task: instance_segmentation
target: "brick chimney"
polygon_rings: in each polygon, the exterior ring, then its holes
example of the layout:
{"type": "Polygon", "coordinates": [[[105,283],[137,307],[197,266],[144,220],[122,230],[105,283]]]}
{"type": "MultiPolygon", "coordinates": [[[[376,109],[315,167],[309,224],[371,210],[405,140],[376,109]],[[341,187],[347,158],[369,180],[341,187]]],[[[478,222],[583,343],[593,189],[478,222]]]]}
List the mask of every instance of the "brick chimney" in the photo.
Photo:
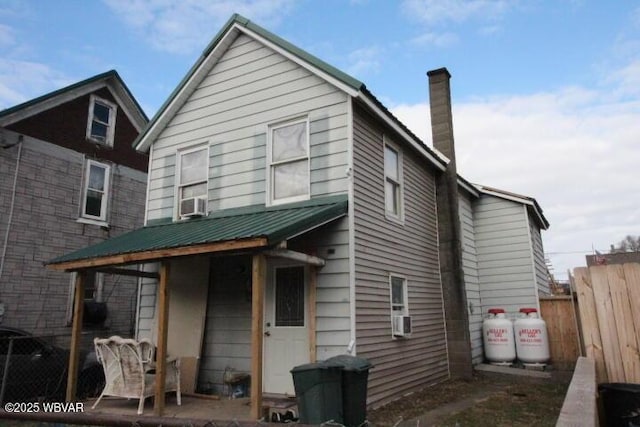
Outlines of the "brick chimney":
{"type": "Polygon", "coordinates": [[[458,178],[456,166],[450,87],[450,74],[445,67],[427,73],[429,80],[430,110],[433,146],[450,160],[445,171],[437,178],[436,187],[440,268],[444,302],[450,374],[454,378],[472,378],[471,347],[465,283],[462,265],[462,248],[458,196],[458,178]]]}

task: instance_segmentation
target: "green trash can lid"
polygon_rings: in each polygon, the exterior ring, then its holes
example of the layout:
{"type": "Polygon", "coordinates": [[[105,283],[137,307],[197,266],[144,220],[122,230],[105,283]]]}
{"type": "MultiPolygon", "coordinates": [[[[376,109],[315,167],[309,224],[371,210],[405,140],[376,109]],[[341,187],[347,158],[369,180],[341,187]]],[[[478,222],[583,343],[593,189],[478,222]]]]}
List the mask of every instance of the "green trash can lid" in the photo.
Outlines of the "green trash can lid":
{"type": "Polygon", "coordinates": [[[344,354],[332,357],[326,360],[326,363],[336,364],[340,366],[343,370],[348,371],[364,371],[369,369],[373,366],[367,359],[359,357],[344,354]]]}
{"type": "Polygon", "coordinates": [[[298,372],[310,371],[314,370],[335,369],[341,368],[341,365],[327,361],[319,361],[321,362],[316,362],[300,365],[295,367],[290,371],[291,373],[298,372]]]}

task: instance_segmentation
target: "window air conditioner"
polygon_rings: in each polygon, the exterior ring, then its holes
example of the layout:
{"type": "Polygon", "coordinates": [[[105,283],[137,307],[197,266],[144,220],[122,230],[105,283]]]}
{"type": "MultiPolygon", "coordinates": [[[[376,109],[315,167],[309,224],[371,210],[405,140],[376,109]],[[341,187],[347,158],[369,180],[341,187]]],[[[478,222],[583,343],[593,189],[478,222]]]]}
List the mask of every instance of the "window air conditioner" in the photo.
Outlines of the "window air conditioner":
{"type": "Polygon", "coordinates": [[[411,335],[411,316],[397,315],[392,315],[392,328],[393,336],[400,337],[407,337],[411,335]]]}
{"type": "Polygon", "coordinates": [[[191,198],[187,198],[180,201],[180,217],[186,218],[187,217],[193,217],[202,216],[206,214],[206,200],[201,197],[195,197],[191,198]]]}

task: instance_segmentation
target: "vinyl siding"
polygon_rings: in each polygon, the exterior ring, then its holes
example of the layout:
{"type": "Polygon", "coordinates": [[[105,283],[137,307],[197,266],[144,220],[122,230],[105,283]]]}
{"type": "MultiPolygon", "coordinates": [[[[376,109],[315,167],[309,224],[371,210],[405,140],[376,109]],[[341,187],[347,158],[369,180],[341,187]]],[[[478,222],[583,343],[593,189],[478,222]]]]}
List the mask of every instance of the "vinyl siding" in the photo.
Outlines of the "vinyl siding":
{"type": "MultiPolygon", "coordinates": [[[[198,386],[201,391],[223,393],[223,375],[226,368],[231,368],[238,372],[250,372],[251,362],[251,302],[248,297],[250,284],[251,258],[244,255],[211,259],[211,280],[207,305],[206,323],[198,386]]],[[[293,250],[312,252],[325,259],[326,265],[317,271],[316,322],[316,353],[318,361],[346,352],[350,337],[348,254],[348,220],[342,219],[303,235],[288,242],[288,247],[293,250]]]]}
{"type": "Polygon", "coordinates": [[[317,270],[316,307],[316,360],[324,360],[330,357],[346,353],[350,338],[350,317],[349,245],[348,218],[343,218],[330,224],[291,240],[288,245],[292,250],[308,253],[314,253],[326,262],[325,266],[317,270]]]}
{"type": "Polygon", "coordinates": [[[251,300],[250,296],[251,276],[251,256],[236,256],[235,257],[211,258],[209,292],[209,297],[207,303],[205,330],[200,369],[198,379],[198,389],[206,393],[214,392],[219,393],[223,392],[223,375],[226,368],[231,368],[238,372],[251,372],[251,300]]]}
{"type": "Polygon", "coordinates": [[[385,219],[383,153],[383,129],[365,112],[355,104],[354,109],[354,205],[355,227],[356,337],[357,355],[370,360],[375,367],[369,377],[368,404],[376,406],[396,399],[407,392],[447,379],[448,371],[442,293],[439,275],[434,172],[424,160],[402,145],[400,139],[387,135],[402,150],[404,175],[404,225],[385,219]],[[407,278],[408,286],[408,305],[413,325],[413,333],[410,338],[396,339],[392,338],[389,278],[390,272],[407,278]]]}
{"type": "Polygon", "coordinates": [[[459,214],[461,226],[462,250],[462,259],[468,309],[472,362],[474,365],[483,362],[483,346],[482,327],[483,317],[478,274],[478,266],[472,206],[471,201],[466,193],[461,193],[459,197],[459,214]]]}
{"type": "Polygon", "coordinates": [[[486,314],[488,309],[495,307],[505,309],[508,316],[515,317],[521,308],[538,306],[532,261],[531,244],[526,209],[522,204],[483,194],[474,204],[474,219],[482,315],[486,314]]]}
{"type": "Polygon", "coordinates": [[[347,137],[347,95],[310,72],[246,35],[239,35],[152,144],[148,208],[148,220],[170,217],[174,214],[176,152],[180,149],[201,144],[209,146],[209,171],[208,210],[215,210],[266,203],[266,154],[268,125],[301,117],[308,117],[310,136],[311,197],[347,192],[348,184],[345,172],[347,165],[346,143],[347,137]]]}
{"type": "Polygon", "coordinates": [[[533,258],[535,269],[535,274],[539,296],[546,296],[550,295],[550,290],[549,281],[545,259],[543,246],[541,232],[533,218],[529,217],[530,229],[530,233],[533,251],[533,258]]]}

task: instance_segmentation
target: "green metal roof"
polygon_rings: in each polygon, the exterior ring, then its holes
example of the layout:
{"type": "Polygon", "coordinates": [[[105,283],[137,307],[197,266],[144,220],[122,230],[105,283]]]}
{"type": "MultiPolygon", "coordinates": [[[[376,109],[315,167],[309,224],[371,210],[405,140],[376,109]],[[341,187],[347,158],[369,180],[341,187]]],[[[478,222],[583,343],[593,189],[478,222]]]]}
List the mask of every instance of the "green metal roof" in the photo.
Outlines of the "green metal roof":
{"type": "Polygon", "coordinates": [[[268,245],[273,245],[345,215],[348,210],[347,195],[339,195],[273,207],[258,205],[214,212],[206,217],[144,227],[62,256],[54,259],[46,263],[51,265],[118,255],[139,253],[158,250],[182,248],[205,244],[260,238],[265,238],[268,245]]]}

